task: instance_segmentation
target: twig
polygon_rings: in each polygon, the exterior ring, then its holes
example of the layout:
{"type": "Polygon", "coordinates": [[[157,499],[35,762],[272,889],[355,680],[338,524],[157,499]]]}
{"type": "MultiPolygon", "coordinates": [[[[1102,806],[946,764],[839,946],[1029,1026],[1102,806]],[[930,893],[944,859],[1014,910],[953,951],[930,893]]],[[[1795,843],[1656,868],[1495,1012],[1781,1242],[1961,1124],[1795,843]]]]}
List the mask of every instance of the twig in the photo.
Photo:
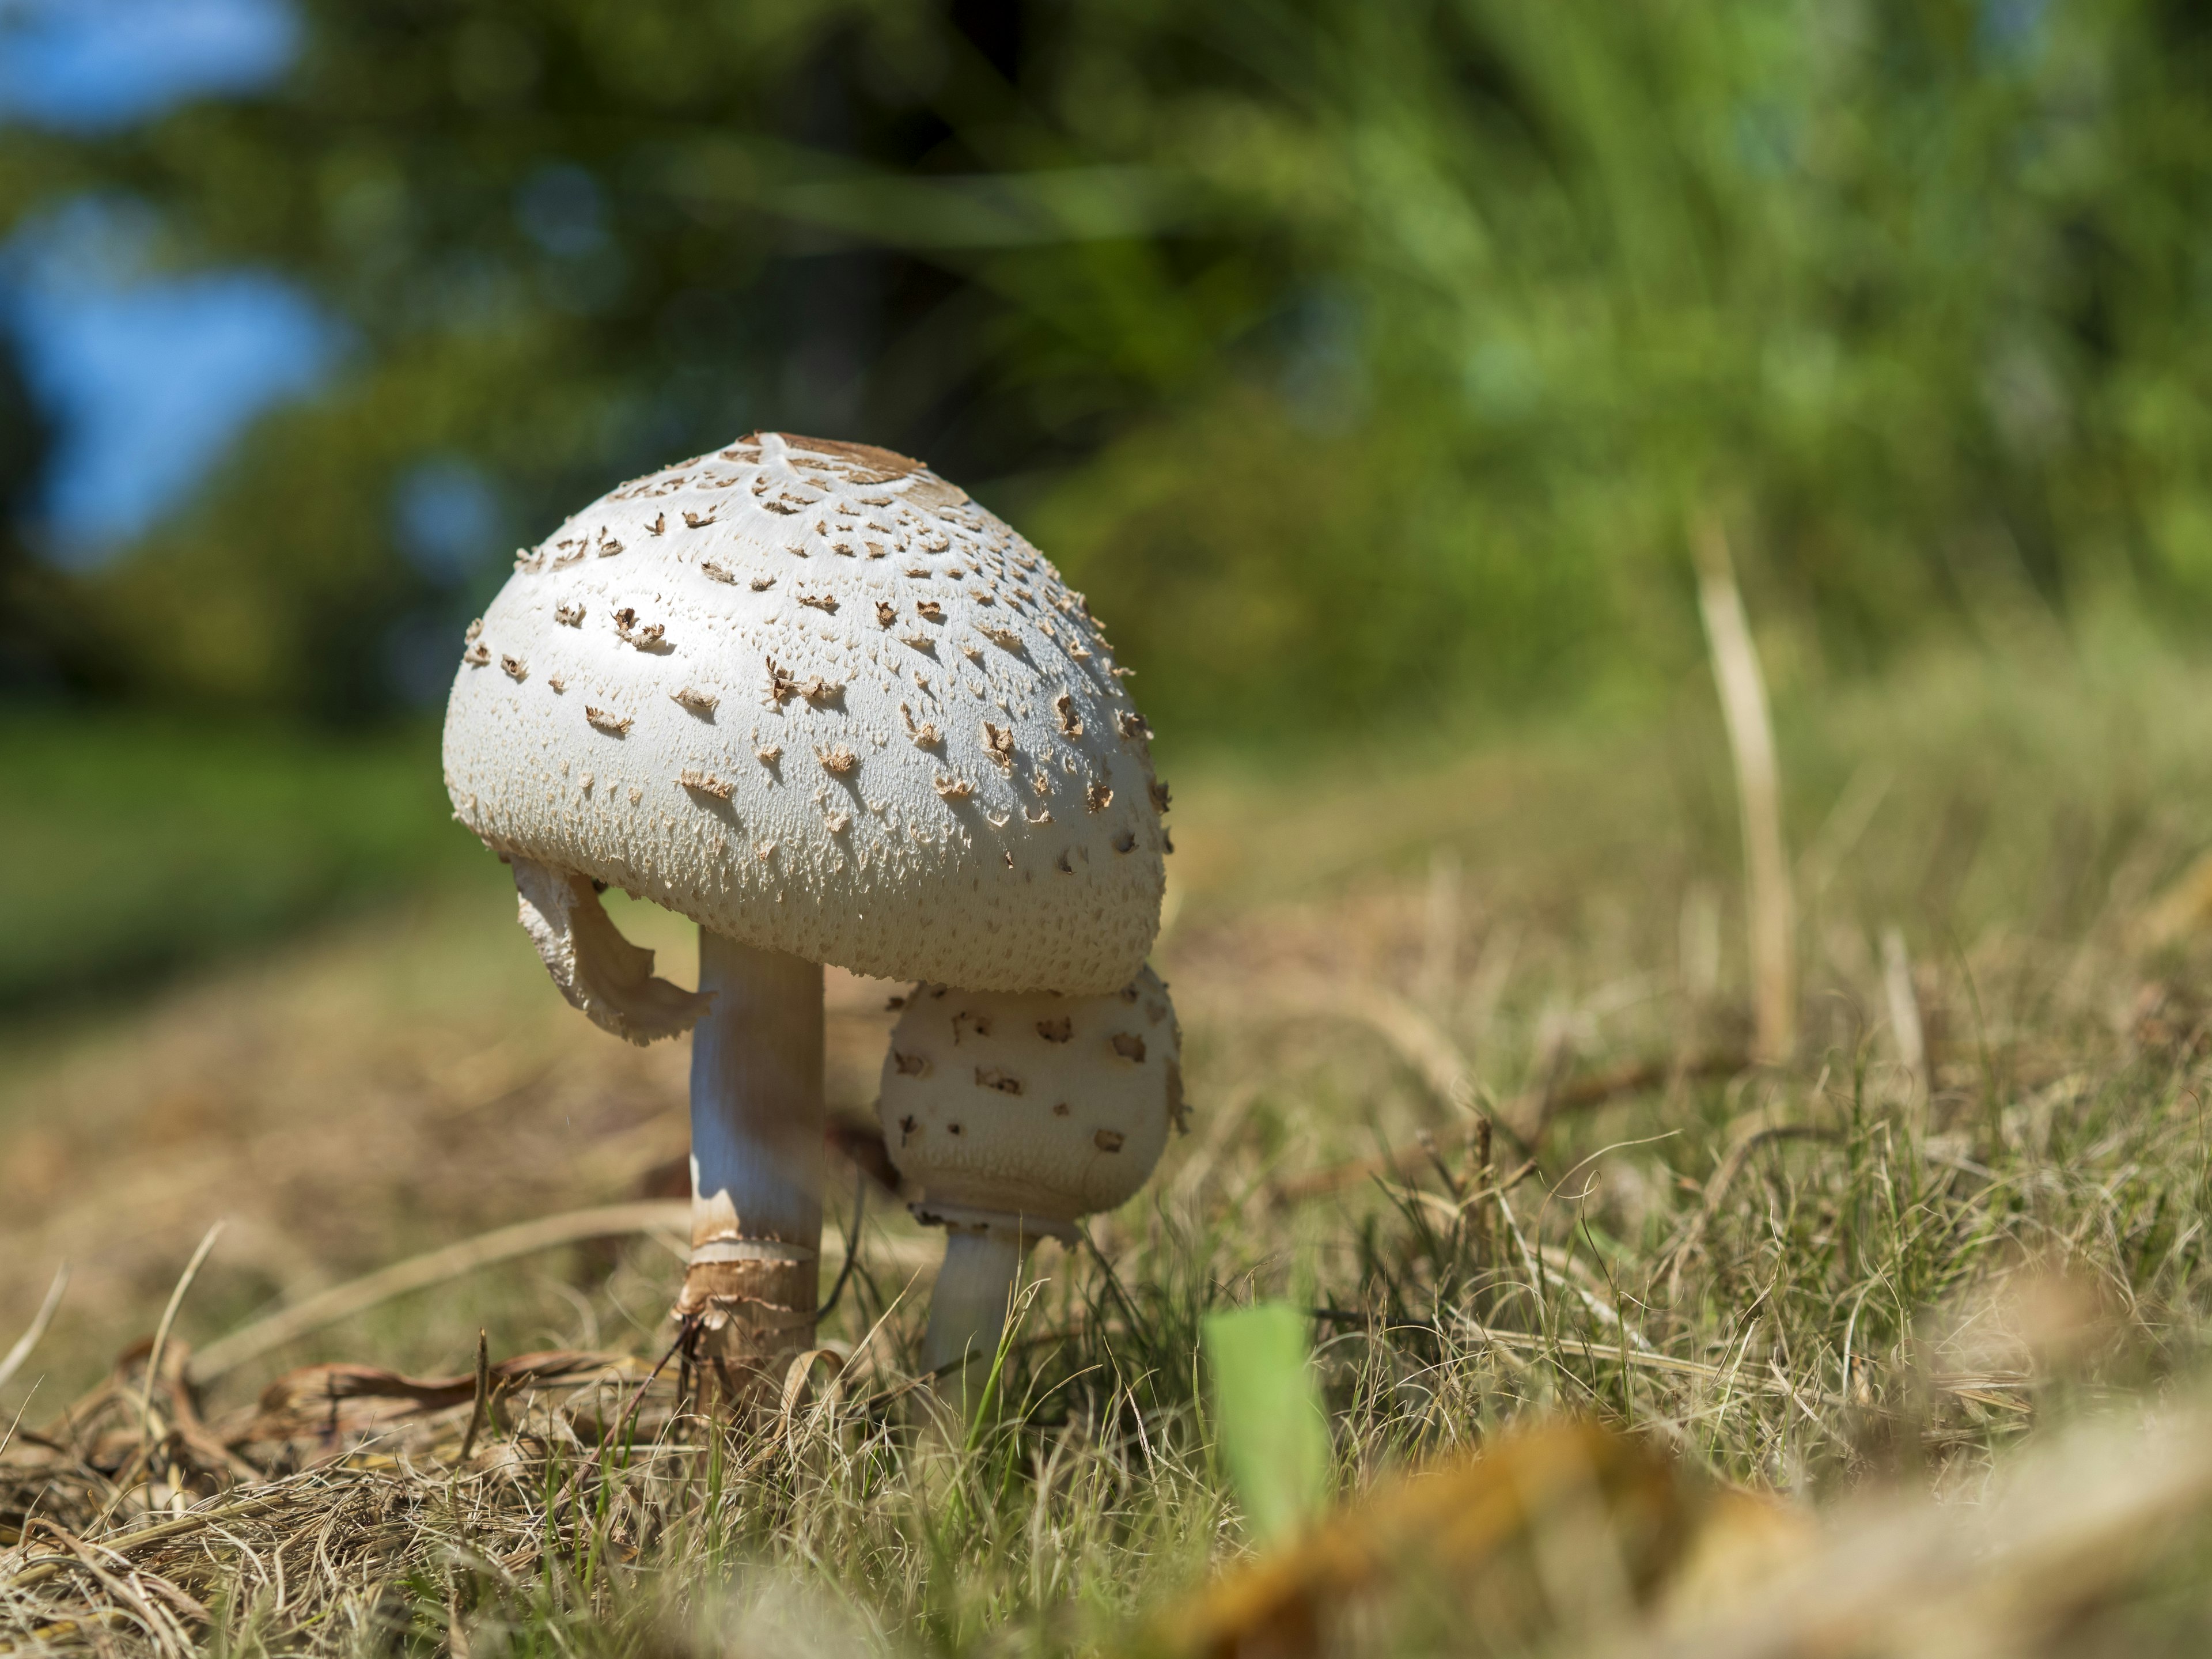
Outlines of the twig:
{"type": "Polygon", "coordinates": [[[44,1299],[31,1324],[0,1362],[0,1386],[5,1386],[27,1360],[46,1331],[64,1293],[70,1273],[65,1261],[58,1267],[44,1299]]]}
{"type": "Polygon", "coordinates": [[[495,1263],[561,1245],[598,1238],[687,1227],[690,1205],[682,1200],[647,1200],[574,1212],[509,1226],[398,1263],[309,1297],[234,1332],[198,1353],[188,1369],[192,1381],[204,1383],[299,1337],[397,1297],[495,1263]]]}
{"type": "Polygon", "coordinates": [[[488,1332],[480,1328],[476,1361],[476,1384],[471,1413],[457,1461],[464,1465],[468,1462],[487,1413],[490,1393],[488,1332]]]}
{"type": "Polygon", "coordinates": [[[1782,829],[1776,746],[1765,683],[1720,523],[1710,515],[1697,525],[1693,543],[1698,569],[1699,601],[1735,769],[1744,841],[1750,953],[1753,975],[1758,1050],[1762,1060],[1783,1060],[1794,1048],[1796,1017],[1794,902],[1782,829]]]}
{"type": "Polygon", "coordinates": [[[210,1227],[185,1267],[169,1298],[158,1325],[147,1359],[139,1406],[141,1443],[150,1437],[151,1399],[165,1349],[175,1320],[186,1294],[227,1224],[220,1218],[210,1227]]]}
{"type": "Polygon", "coordinates": [[[1750,1065],[1750,1056],[1741,1049],[1729,1048],[1701,1054],[1678,1060],[1633,1062],[1570,1083],[1532,1092],[1516,1102],[1509,1115],[1517,1124],[1519,1136],[1526,1145],[1540,1139],[1554,1119],[1564,1113],[1603,1105],[1621,1096],[1642,1092],[1674,1081],[1735,1076],[1750,1065]]]}

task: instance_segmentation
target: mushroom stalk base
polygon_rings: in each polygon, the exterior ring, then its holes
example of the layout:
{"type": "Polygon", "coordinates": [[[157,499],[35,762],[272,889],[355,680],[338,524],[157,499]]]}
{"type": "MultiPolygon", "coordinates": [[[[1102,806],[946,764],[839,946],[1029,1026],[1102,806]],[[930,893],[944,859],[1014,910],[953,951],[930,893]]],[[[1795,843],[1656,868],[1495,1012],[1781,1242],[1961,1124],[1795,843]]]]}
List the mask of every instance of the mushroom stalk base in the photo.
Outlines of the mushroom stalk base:
{"type": "Polygon", "coordinates": [[[955,1366],[936,1378],[939,1394],[971,1414],[980,1408],[981,1395],[1019,1277],[1024,1243],[1001,1229],[948,1228],[945,1256],[933,1291],[922,1355],[923,1369],[933,1372],[945,1366],[955,1366]]]}
{"type": "Polygon", "coordinates": [[[700,1322],[696,1355],[708,1389],[726,1407],[778,1395],[791,1359],[814,1347],[823,1169],[822,969],[794,957],[757,950],[702,928],[699,990],[714,995],[712,1008],[694,1027],[690,1091],[693,1189],[692,1257],[674,1313],[700,1322]]]}

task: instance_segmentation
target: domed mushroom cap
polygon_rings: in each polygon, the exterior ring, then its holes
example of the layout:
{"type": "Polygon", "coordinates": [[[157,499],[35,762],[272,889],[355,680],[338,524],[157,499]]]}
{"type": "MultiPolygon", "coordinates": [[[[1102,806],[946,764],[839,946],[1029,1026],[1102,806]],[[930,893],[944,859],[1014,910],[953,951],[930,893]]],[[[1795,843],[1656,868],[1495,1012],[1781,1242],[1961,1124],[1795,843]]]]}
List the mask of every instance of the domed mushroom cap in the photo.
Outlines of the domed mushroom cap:
{"type": "Polygon", "coordinates": [[[470,635],[448,706],[444,745],[447,783],[461,821],[497,849],[624,888],[741,942],[870,974],[1016,990],[1110,991],[1137,971],[1157,930],[1164,843],[1145,727],[1085,604],[1024,538],[917,462],[862,446],[765,433],[615,489],[518,559],[515,572],[470,635]]]}
{"type": "Polygon", "coordinates": [[[892,1035],[882,1078],[879,1112],[892,1161],[923,1194],[915,1211],[924,1220],[972,1221],[1019,1215],[1037,1232],[1066,1233],[1079,1216],[1117,1207],[1142,1187],[1185,1112],[1180,1067],[1180,1030],[1164,986],[1148,968],[1119,992],[1098,998],[986,993],[926,985],[915,990],[892,1035]]]}

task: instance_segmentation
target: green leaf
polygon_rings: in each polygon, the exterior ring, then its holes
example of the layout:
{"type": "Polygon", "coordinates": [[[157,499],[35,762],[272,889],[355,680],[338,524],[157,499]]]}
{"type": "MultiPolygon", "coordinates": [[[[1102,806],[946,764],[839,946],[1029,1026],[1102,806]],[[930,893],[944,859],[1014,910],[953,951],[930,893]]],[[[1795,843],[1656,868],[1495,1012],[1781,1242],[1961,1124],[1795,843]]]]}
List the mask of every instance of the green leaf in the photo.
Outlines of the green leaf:
{"type": "Polygon", "coordinates": [[[1305,1315],[1285,1303],[1266,1303],[1209,1316],[1204,1324],[1204,1344],[1212,1375],[1217,1442],[1220,1455],[1255,1540],[1266,1542],[1294,1530],[1322,1507],[1328,1496],[1332,1449],[1329,1430],[1308,1354],[1305,1315]]]}

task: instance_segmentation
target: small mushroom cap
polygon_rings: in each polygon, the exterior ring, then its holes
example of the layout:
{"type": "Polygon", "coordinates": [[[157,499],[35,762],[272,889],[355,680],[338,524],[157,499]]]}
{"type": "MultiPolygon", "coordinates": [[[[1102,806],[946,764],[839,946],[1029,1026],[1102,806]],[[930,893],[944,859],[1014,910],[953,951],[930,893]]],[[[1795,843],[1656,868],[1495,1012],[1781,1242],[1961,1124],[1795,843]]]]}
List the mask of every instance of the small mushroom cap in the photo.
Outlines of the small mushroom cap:
{"type": "Polygon", "coordinates": [[[1184,1119],[1179,1028],[1165,986],[1146,968],[1119,992],[1095,998],[981,992],[928,985],[917,988],[893,1032],[882,1076],[879,1110],[890,1155],[903,1176],[921,1190],[915,1212],[926,1221],[1017,1216],[1038,1232],[1064,1231],[1077,1217],[1116,1207],[1135,1194],[1152,1172],[1170,1131],[1184,1119]]]}
{"type": "Polygon", "coordinates": [[[459,819],[496,849],[647,896],[733,939],[872,975],[1007,989],[1108,993],[1137,972],[1157,931],[1164,848],[1145,729],[1085,603],[1023,538],[918,462],[864,447],[764,432],[611,491],[518,559],[516,570],[467,639],[446,717],[445,777],[459,819]]]}

